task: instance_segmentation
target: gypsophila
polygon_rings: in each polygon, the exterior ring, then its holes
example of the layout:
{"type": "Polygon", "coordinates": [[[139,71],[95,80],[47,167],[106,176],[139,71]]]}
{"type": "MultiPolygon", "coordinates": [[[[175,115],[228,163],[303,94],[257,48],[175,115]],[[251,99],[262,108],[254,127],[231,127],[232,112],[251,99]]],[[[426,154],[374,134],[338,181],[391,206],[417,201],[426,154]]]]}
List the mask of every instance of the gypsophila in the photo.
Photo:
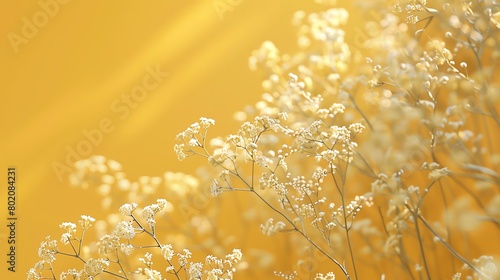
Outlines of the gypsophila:
{"type": "Polygon", "coordinates": [[[113,233],[115,235],[121,238],[130,239],[132,239],[135,235],[135,230],[133,226],[133,222],[131,221],[122,221],[118,223],[113,233]]]}
{"type": "Polygon", "coordinates": [[[92,217],[84,215],[82,215],[80,220],[79,221],[80,224],[83,229],[88,229],[95,221],[96,220],[92,217]]]}
{"type": "Polygon", "coordinates": [[[134,203],[130,204],[125,204],[120,207],[119,212],[123,215],[127,216],[131,216],[133,211],[138,207],[137,203],[134,203]]]}
{"type": "Polygon", "coordinates": [[[39,250],[38,248],[38,255],[44,262],[49,264],[56,260],[55,255],[56,254],[58,250],[57,243],[55,240],[51,240],[49,235],[48,237],[47,235],[46,240],[41,243],[39,250]]]}
{"type": "Polygon", "coordinates": [[[41,261],[37,262],[27,273],[27,279],[54,279],[52,263],[56,260],[55,256],[59,254],[63,257],[72,257],[82,262],[82,268],[71,268],[60,272],[60,279],[93,279],[103,274],[125,279],[130,279],[130,272],[146,276],[147,279],[164,279],[161,272],[153,268],[153,256],[152,252],[146,252],[143,257],[138,259],[141,264],[132,271],[124,271],[121,262],[127,262],[127,270],[136,265],[135,258],[136,252],[156,248],[166,262],[165,272],[180,279],[180,271],[184,269],[186,277],[208,278],[214,275],[231,279],[233,274],[236,270],[235,266],[242,258],[241,250],[235,249],[231,254],[227,254],[224,260],[220,260],[221,267],[217,268],[221,271],[214,274],[214,270],[206,268],[204,264],[189,262],[192,256],[191,252],[187,249],[183,249],[182,252],[174,252],[172,244],[161,244],[154,227],[150,226],[152,219],[156,225],[156,218],[160,211],[173,206],[165,199],[159,198],[155,203],[145,207],[143,212],[148,213],[143,217],[149,224],[150,228],[145,228],[142,224],[141,217],[135,215],[133,210],[138,207],[138,203],[130,203],[122,205],[119,209],[121,215],[125,220],[118,221],[113,231],[100,237],[92,246],[85,245],[89,236],[90,226],[95,223],[97,228],[101,228],[103,223],[83,214],[80,221],[82,228],[81,240],[74,237],[76,230],[76,224],[69,222],[60,223],[60,228],[65,231],[62,236],[62,242],[68,250],[60,250],[57,245],[57,241],[53,240],[48,237],[42,242],[38,252],[41,261]],[[103,257],[100,258],[88,257],[88,252],[93,249],[103,257]],[[145,242],[144,246],[139,244],[145,242]]]}
{"type": "MultiPolygon", "coordinates": [[[[500,54],[500,4],[496,1],[453,1],[437,0],[373,1],[357,5],[331,0],[316,0],[316,13],[304,2],[304,10],[295,13],[292,21],[297,30],[296,46],[286,45],[286,52],[270,41],[264,41],[251,55],[248,62],[252,71],[262,70],[261,97],[254,105],[233,109],[238,128],[221,135],[213,135],[215,120],[202,117],[178,134],[173,148],[178,160],[199,156],[205,163],[195,176],[173,172],[158,176],[141,176],[136,179],[127,178],[120,164],[103,156],[95,156],[77,161],[69,178],[71,185],[95,192],[106,219],[97,221],[82,217],[81,228],[62,223],[60,243],[49,238],[40,245],[40,261],[28,271],[27,279],[84,278],[89,276],[84,267],[92,273],[126,279],[137,277],[148,279],[233,279],[237,270],[243,279],[267,279],[272,271],[283,279],[499,279],[498,262],[500,221],[499,164],[500,92],[498,82],[500,54]],[[69,257],[80,265],[74,268],[54,263],[57,258],[69,257]],[[243,248],[229,253],[233,245],[243,248]]],[[[223,1],[215,1],[213,6],[231,8],[223,1]]]]}
{"type": "Polygon", "coordinates": [[[109,265],[109,261],[102,259],[96,259],[90,258],[85,264],[83,270],[84,274],[89,276],[92,277],[96,276],[102,273],[106,267],[107,268],[109,265]]]}

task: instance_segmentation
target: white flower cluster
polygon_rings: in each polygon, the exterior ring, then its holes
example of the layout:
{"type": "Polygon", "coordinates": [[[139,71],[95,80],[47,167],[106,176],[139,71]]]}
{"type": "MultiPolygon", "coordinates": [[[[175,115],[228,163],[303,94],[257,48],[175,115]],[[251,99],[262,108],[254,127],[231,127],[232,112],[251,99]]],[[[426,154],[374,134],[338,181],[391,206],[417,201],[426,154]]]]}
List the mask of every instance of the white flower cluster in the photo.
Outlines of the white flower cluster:
{"type": "Polygon", "coordinates": [[[279,221],[276,223],[274,223],[274,219],[270,218],[269,218],[266,223],[265,225],[261,225],[260,227],[263,234],[269,236],[275,235],[277,233],[285,229],[286,225],[286,224],[280,221],[279,221]]]}
{"type": "Polygon", "coordinates": [[[168,275],[172,275],[181,280],[180,271],[185,270],[187,279],[211,279],[232,279],[238,263],[242,258],[241,250],[235,249],[222,260],[210,255],[206,257],[207,269],[204,264],[189,262],[193,254],[187,249],[175,253],[171,244],[162,244],[159,240],[154,229],[156,224],[155,215],[169,207],[169,202],[164,199],[157,199],[156,203],[146,206],[142,210],[140,218],[133,213],[138,207],[138,203],[128,203],[121,206],[119,212],[128,219],[117,223],[112,233],[103,235],[96,243],[97,251],[102,257],[97,258],[89,257],[84,253],[90,250],[89,246],[85,245],[83,238],[90,235],[86,233],[96,220],[89,216],[82,215],[79,222],[82,231],[80,239],[76,237],[77,229],[76,224],[69,222],[61,223],[60,228],[65,231],[61,237],[61,242],[71,248],[72,252],[59,251],[56,240],[52,240],[49,236],[41,243],[38,253],[41,260],[27,272],[27,279],[31,280],[40,279],[56,279],[52,263],[56,261],[56,254],[72,257],[80,260],[84,263],[82,269],[70,268],[60,273],[60,279],[92,279],[97,276],[105,273],[117,278],[128,279],[132,273],[143,275],[148,279],[156,279],[161,280],[165,278],[162,272],[153,268],[153,250],[148,250],[156,248],[166,262],[164,271],[168,275]],[[135,251],[148,249],[144,256],[137,259],[141,265],[133,271],[125,271],[122,263],[126,262],[130,265],[136,264],[132,258],[135,251]],[[152,240],[146,245],[140,245],[136,243],[145,241],[139,235],[152,240]],[[141,222],[141,218],[147,221],[148,228],[144,227],[141,222]],[[177,259],[177,265],[173,262],[177,259]],[[152,241],[154,245],[149,245],[152,241]]]}

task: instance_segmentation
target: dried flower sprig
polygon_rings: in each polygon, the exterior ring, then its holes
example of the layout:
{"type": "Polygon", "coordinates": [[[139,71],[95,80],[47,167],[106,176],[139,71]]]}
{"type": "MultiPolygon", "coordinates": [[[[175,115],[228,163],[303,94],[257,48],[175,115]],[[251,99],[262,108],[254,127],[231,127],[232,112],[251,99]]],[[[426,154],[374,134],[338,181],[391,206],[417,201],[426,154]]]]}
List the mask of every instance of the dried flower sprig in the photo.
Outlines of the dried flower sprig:
{"type": "MultiPolygon", "coordinates": [[[[212,184],[212,194],[217,195],[225,191],[248,191],[254,194],[277,214],[284,218],[287,224],[280,222],[274,225],[272,219],[260,227],[266,235],[273,235],[280,231],[295,231],[302,235],[312,246],[319,250],[338,266],[349,277],[345,267],[321,246],[312,240],[308,234],[308,227],[312,226],[322,238],[328,247],[328,251],[333,250],[333,244],[329,241],[339,225],[344,231],[349,244],[349,232],[355,217],[364,204],[371,206],[371,198],[357,195],[349,204],[345,199],[346,172],[349,165],[355,158],[354,151],[357,145],[353,138],[365,128],[359,123],[352,123],[349,127],[333,125],[320,121],[299,124],[290,120],[287,113],[279,113],[275,116],[257,116],[253,123],[244,122],[237,134],[231,135],[224,141],[217,140],[208,145],[206,140],[207,130],[193,132],[193,128],[201,127],[200,123],[194,123],[177,137],[180,142],[175,150],[181,159],[186,155],[198,155],[207,158],[210,165],[220,168],[219,179],[212,184]],[[295,176],[288,167],[293,162],[308,160],[308,157],[318,164],[318,169],[314,170],[310,180],[302,175],[295,176]],[[339,208],[335,211],[331,206],[328,214],[322,209],[329,204],[334,204],[333,200],[328,201],[327,197],[332,196],[334,189],[340,194],[339,208]],[[239,170],[248,165],[251,172],[248,177],[239,170]],[[232,178],[239,180],[243,187],[235,187],[232,178]],[[265,190],[271,190],[275,195],[273,200],[265,190]],[[288,144],[281,144],[271,139],[278,139],[288,144]],[[335,188],[329,187],[326,182],[332,184],[335,188]],[[185,150],[177,150],[181,145],[185,150]],[[210,147],[214,152],[209,152],[210,147]]],[[[299,101],[305,107],[297,109],[315,108],[313,114],[321,115],[321,98],[311,98],[309,93],[305,92],[295,76],[291,75],[289,85],[290,91],[298,91],[299,101]]],[[[343,112],[344,108],[341,104],[330,105],[331,119],[343,112]]],[[[292,172],[304,172],[300,168],[292,172]]]]}
{"type": "MultiPolygon", "coordinates": [[[[491,1],[476,3],[460,1],[410,1],[372,11],[376,31],[365,35],[364,42],[349,42],[344,27],[350,14],[343,8],[334,8],[318,13],[297,12],[292,22],[299,27],[298,46],[304,50],[296,54],[283,54],[272,42],[266,41],[249,59],[250,69],[262,68],[269,74],[263,85],[266,92],[255,106],[235,115],[243,124],[238,132],[225,138],[207,139],[207,130],[180,133],[175,150],[180,160],[193,155],[205,157],[218,173],[211,186],[212,194],[219,195],[231,191],[251,192],[270,208],[270,216],[261,222],[261,230],[266,236],[295,231],[338,266],[348,279],[353,275],[357,278],[355,247],[380,257],[380,262],[396,262],[409,279],[432,278],[438,271],[431,263],[438,260],[435,243],[440,243],[450,258],[449,274],[456,276],[457,261],[475,272],[472,277],[490,279],[495,278],[494,261],[489,262],[488,269],[478,266],[471,255],[464,257],[463,252],[473,250],[477,255],[483,253],[457,241],[455,236],[479,230],[478,223],[487,223],[497,234],[500,227],[498,212],[492,209],[498,204],[500,180],[497,172],[499,161],[498,147],[492,140],[500,123],[497,111],[498,91],[496,66],[499,56],[498,3],[491,1]],[[361,199],[379,210],[366,213],[366,219],[354,221],[361,199]],[[368,245],[352,244],[350,229],[355,230],[368,245]],[[346,257],[351,259],[350,267],[344,266],[346,257]],[[341,229],[346,230],[341,239],[338,234],[341,229]]],[[[292,279],[297,274],[277,273],[281,278],[292,279]]],[[[190,127],[201,127],[198,122],[190,127]]]]}
{"type": "Polygon", "coordinates": [[[59,279],[91,279],[100,275],[107,275],[119,279],[136,279],[136,275],[143,275],[149,280],[163,279],[167,276],[172,279],[181,279],[183,274],[190,279],[232,279],[237,265],[242,259],[241,250],[235,249],[223,259],[208,255],[205,264],[190,262],[192,254],[188,249],[176,253],[171,244],[165,244],[161,242],[156,233],[156,223],[155,216],[166,207],[168,202],[164,199],[158,199],[156,203],[146,206],[140,210],[140,216],[133,212],[139,211],[137,203],[123,204],[118,211],[127,218],[117,223],[113,232],[103,235],[95,244],[97,251],[94,257],[90,256],[92,243],[84,239],[85,234],[95,222],[94,218],[83,215],[79,223],[81,227],[81,234],[77,237],[77,227],[74,223],[68,222],[61,223],[60,227],[65,230],[61,237],[61,244],[70,247],[70,252],[59,249],[57,241],[48,237],[42,242],[38,252],[41,259],[27,274],[27,279],[58,279],[53,264],[56,260],[56,256],[71,257],[80,260],[82,268],[73,268],[60,272],[59,279]],[[160,261],[163,272],[153,268],[153,255],[163,256],[160,261]],[[137,251],[146,251],[144,257],[134,258],[138,255],[137,251]]]}
{"type": "MultiPolygon", "coordinates": [[[[234,115],[241,125],[238,131],[225,137],[208,138],[208,131],[216,122],[203,117],[178,135],[174,150],[179,161],[195,155],[205,158],[215,174],[206,184],[191,176],[170,173],[163,178],[142,177],[138,182],[127,181],[118,163],[97,156],[82,162],[72,180],[78,186],[95,186],[104,199],[103,208],[127,201],[156,205],[146,209],[143,217],[145,227],[138,226],[133,219],[114,224],[115,230],[99,243],[101,253],[110,254],[119,247],[120,254],[134,254],[136,249],[132,244],[119,241],[159,235],[155,217],[163,202],[145,202],[166,181],[175,182],[178,197],[207,193],[223,197],[231,193],[252,194],[260,203],[238,204],[236,213],[246,222],[247,230],[255,228],[268,237],[292,242],[287,251],[252,259],[249,263],[252,271],[263,268],[275,259],[296,260],[288,272],[274,272],[280,278],[334,279],[335,275],[359,279],[497,279],[499,262],[500,200],[500,152],[495,140],[498,136],[500,94],[498,64],[500,56],[500,4],[495,1],[406,0],[402,1],[375,1],[370,11],[356,10],[368,19],[364,29],[349,24],[350,10],[336,7],[310,14],[300,11],[293,16],[293,24],[298,27],[298,53],[283,54],[274,43],[267,41],[250,56],[249,65],[252,70],[263,69],[267,75],[262,84],[265,92],[258,103],[234,115]],[[120,199],[113,199],[110,194],[122,189],[120,199]]],[[[188,251],[174,252],[171,245],[154,243],[142,249],[156,249],[164,259],[176,265],[167,267],[171,273],[181,271],[196,278],[201,275],[201,263],[189,262],[191,255],[188,251]]],[[[224,260],[207,257],[204,264],[211,280],[221,272],[232,278],[233,260],[239,253],[224,260]]],[[[48,238],[40,247],[42,261],[29,272],[33,277],[45,269],[45,261],[54,261],[58,243],[48,238]]],[[[150,278],[159,277],[159,272],[153,268],[154,255],[141,255],[138,272],[150,278]]],[[[62,241],[79,250],[74,224],[64,223],[62,241]]],[[[110,260],[96,258],[89,265],[89,273],[103,272],[117,265],[110,260]]],[[[126,203],[119,211],[130,217],[138,206],[126,203]]],[[[66,276],[78,275],[82,270],[69,269],[66,276]]],[[[315,1],[331,7],[336,1],[315,1]]],[[[207,205],[206,212],[216,207],[207,205]]]]}

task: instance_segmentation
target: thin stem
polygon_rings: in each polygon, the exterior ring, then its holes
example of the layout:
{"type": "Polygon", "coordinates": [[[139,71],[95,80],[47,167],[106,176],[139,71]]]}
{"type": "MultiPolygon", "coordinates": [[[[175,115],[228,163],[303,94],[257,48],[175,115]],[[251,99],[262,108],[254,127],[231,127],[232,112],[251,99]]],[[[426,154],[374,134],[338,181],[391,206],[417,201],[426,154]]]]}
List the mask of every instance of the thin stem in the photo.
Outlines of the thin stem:
{"type": "MultiPolygon", "coordinates": [[[[155,235],[154,232],[151,232],[147,230],[146,229],[135,217],[136,216],[132,215],[131,216],[136,224],[137,223],[142,230],[147,234],[151,236],[156,243],[156,246],[151,246],[153,247],[157,247],[161,248],[161,244],[155,235]]],[[[176,278],[180,280],[180,277],[177,270],[173,270],[176,277],[176,278]]],[[[168,263],[172,268],[173,266],[171,262],[171,261],[167,260],[168,263]]]]}
{"type": "Polygon", "coordinates": [[[362,117],[366,122],[370,129],[371,130],[373,131],[373,127],[368,118],[362,111],[357,104],[355,100],[353,95],[349,94],[349,98],[352,102],[352,103],[357,111],[359,112],[362,117]]]}
{"type": "MultiPolygon", "coordinates": [[[[342,178],[342,190],[340,190],[339,186],[336,179],[334,175],[334,171],[333,166],[330,166],[331,170],[330,173],[340,194],[340,195],[342,206],[344,222],[344,227],[347,241],[351,260],[353,267],[355,278],[358,279],[358,278],[355,261],[354,258],[354,254],[352,248],[349,232],[350,228],[350,226],[348,226],[347,214],[346,209],[345,198],[344,194],[345,182],[347,175],[347,171],[349,164],[346,164],[345,170],[344,171],[344,175],[342,178]]],[[[352,225],[353,221],[351,221],[352,225]]],[[[349,159],[348,157],[347,162],[349,159]]]]}
{"type": "Polygon", "coordinates": [[[110,275],[123,279],[128,279],[130,278],[126,277],[120,275],[107,270],[105,270],[101,273],[111,274],[110,275]]]}
{"type": "MultiPolygon", "coordinates": [[[[307,241],[338,266],[342,271],[348,280],[351,280],[349,274],[343,265],[341,264],[326,252],[318,245],[312,240],[301,230],[294,224],[292,220],[283,213],[277,209],[273,206],[266,200],[260,195],[257,193],[252,184],[251,186],[246,180],[245,181],[237,171],[238,170],[232,171],[227,169],[218,162],[217,161],[217,165],[228,171],[231,174],[235,176],[249,188],[249,191],[253,192],[254,194],[270,208],[289,222],[289,224],[293,226],[295,231],[299,232],[307,241]]],[[[209,158],[209,153],[203,145],[202,148],[205,154],[197,153],[193,151],[194,153],[209,158]]],[[[253,184],[254,171],[255,171],[252,167],[252,182],[253,184]]],[[[252,166],[254,166],[254,159],[252,162],[252,166]]]]}
{"type": "MultiPolygon", "coordinates": [[[[442,196],[445,211],[446,219],[446,225],[447,237],[449,241],[450,245],[453,245],[451,244],[452,240],[452,231],[450,227],[450,219],[449,214],[450,216],[449,210],[448,201],[447,203],[446,195],[444,191],[444,188],[441,180],[438,181],[440,192],[441,190],[441,198],[442,196]]],[[[456,270],[455,268],[455,264],[452,259],[451,264],[451,266],[454,272],[456,270]]]]}
{"type": "MultiPolygon", "coordinates": [[[[126,279],[128,279],[128,277],[126,277],[126,271],[123,267],[121,262],[119,258],[116,262],[120,268],[120,272],[121,270],[124,275],[125,275],[126,279]]],[[[118,250],[116,253],[118,257],[118,250]]]]}
{"type": "Polygon", "coordinates": [[[417,234],[417,238],[418,238],[420,252],[422,256],[422,259],[426,273],[427,277],[427,279],[431,279],[429,268],[427,262],[423,245],[422,237],[420,232],[417,213],[419,208],[417,208],[417,212],[411,210],[409,206],[406,203],[406,208],[412,213],[414,218],[415,228],[417,234]]]}
{"type": "Polygon", "coordinates": [[[296,231],[300,234],[312,245],[333,262],[340,268],[346,277],[346,279],[351,280],[349,274],[345,268],[338,261],[333,258],[318,245],[308,236],[301,230],[283,213],[277,209],[273,206],[259,194],[254,190],[251,191],[270,208],[275,212],[280,215],[290,223],[294,229],[296,231]]]}
{"type": "Polygon", "coordinates": [[[346,228],[346,234],[348,246],[351,258],[352,264],[353,264],[353,268],[356,280],[358,278],[354,256],[351,244],[349,232],[349,229],[346,228]]]}
{"type": "Polygon", "coordinates": [[[457,252],[440,236],[437,233],[430,225],[421,215],[417,215],[417,216],[435,237],[447,248],[449,252],[476,272],[487,279],[493,280],[492,279],[492,278],[487,275],[482,271],[468,261],[457,252]]]}

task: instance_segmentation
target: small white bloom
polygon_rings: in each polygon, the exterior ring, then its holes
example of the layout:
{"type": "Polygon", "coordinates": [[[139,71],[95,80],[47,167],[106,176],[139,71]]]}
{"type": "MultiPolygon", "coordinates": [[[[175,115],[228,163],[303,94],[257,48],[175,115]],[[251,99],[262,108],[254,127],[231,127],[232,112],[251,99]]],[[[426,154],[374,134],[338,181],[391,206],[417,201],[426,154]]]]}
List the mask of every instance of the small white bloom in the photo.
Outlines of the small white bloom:
{"type": "Polygon", "coordinates": [[[131,255],[134,250],[134,249],[133,245],[129,244],[128,245],[126,244],[121,244],[120,247],[121,251],[126,255],[131,255]]]}
{"type": "Polygon", "coordinates": [[[107,268],[109,265],[109,261],[102,259],[95,259],[91,258],[85,263],[83,271],[88,275],[92,277],[102,273],[106,267],[107,268]]]}
{"type": "Polygon", "coordinates": [[[165,260],[170,261],[172,261],[171,260],[175,253],[172,248],[172,246],[171,244],[167,244],[162,246],[161,247],[161,253],[165,260]]]}
{"type": "Polygon", "coordinates": [[[119,210],[120,213],[125,216],[131,216],[133,211],[138,207],[137,203],[134,203],[130,204],[125,204],[120,207],[119,210]]]}
{"type": "Polygon", "coordinates": [[[135,235],[135,230],[132,225],[132,222],[130,221],[120,221],[122,222],[118,223],[115,229],[113,234],[121,238],[132,239],[135,235]]]}
{"type": "Polygon", "coordinates": [[[92,217],[84,215],[81,215],[81,220],[79,222],[83,229],[86,229],[90,227],[95,221],[96,220],[92,217]]]}

